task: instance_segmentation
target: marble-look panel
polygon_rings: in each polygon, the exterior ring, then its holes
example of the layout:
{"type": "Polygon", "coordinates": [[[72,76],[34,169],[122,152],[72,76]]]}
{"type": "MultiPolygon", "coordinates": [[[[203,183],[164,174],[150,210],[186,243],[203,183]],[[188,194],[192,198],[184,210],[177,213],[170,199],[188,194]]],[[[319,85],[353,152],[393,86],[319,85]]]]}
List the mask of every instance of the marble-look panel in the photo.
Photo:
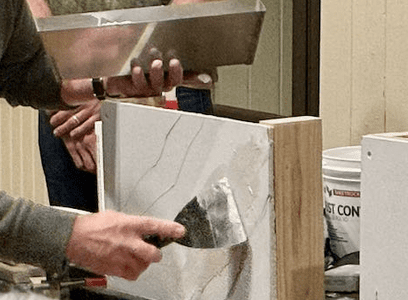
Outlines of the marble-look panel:
{"type": "Polygon", "coordinates": [[[105,204],[107,209],[113,209],[132,214],[148,215],[173,220],[180,210],[195,196],[209,188],[223,177],[227,178],[233,192],[248,238],[246,243],[223,249],[192,249],[174,243],[162,249],[163,258],[161,262],[150,266],[137,281],[131,282],[113,277],[109,278],[109,287],[131,294],[151,299],[258,299],[276,299],[276,275],[274,220],[270,166],[272,144],[268,134],[268,126],[215,117],[132,104],[107,101],[102,107],[103,131],[105,204]]]}

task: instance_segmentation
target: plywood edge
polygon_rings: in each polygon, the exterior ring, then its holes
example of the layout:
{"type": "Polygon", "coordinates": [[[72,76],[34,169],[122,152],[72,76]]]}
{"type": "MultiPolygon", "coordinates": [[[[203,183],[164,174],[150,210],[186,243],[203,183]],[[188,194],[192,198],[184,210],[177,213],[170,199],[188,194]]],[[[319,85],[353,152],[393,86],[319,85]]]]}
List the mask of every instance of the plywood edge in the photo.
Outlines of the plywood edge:
{"type": "Polygon", "coordinates": [[[273,143],[273,179],[273,184],[276,220],[276,225],[277,295],[277,299],[281,300],[306,299],[314,300],[319,299],[324,299],[324,247],[323,224],[323,199],[321,170],[322,148],[322,127],[320,118],[310,117],[296,117],[277,120],[268,120],[260,122],[271,127],[271,135],[273,143]]]}

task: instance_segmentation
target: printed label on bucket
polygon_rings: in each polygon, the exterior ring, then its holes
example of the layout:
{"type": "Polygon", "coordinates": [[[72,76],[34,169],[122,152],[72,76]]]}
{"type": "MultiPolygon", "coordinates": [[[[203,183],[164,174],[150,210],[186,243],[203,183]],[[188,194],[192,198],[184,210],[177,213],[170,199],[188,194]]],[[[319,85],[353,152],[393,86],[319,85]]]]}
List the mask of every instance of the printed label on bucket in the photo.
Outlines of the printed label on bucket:
{"type": "Polygon", "coordinates": [[[355,183],[350,186],[350,183],[344,184],[337,182],[329,182],[326,180],[324,187],[324,194],[325,216],[330,243],[331,251],[340,258],[341,258],[348,254],[359,251],[360,239],[360,183],[355,183]]]}

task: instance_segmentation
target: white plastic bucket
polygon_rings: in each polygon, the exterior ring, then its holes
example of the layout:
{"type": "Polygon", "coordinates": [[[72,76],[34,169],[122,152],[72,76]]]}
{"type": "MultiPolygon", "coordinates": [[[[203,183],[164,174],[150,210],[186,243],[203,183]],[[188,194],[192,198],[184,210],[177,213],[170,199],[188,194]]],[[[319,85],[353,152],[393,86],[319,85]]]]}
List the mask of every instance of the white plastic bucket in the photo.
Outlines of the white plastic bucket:
{"type": "Polygon", "coordinates": [[[324,197],[325,217],[327,224],[327,228],[331,250],[339,259],[346,255],[360,250],[360,206],[361,208],[360,193],[361,159],[361,146],[351,146],[331,149],[323,151],[323,163],[322,161],[324,197]]]}

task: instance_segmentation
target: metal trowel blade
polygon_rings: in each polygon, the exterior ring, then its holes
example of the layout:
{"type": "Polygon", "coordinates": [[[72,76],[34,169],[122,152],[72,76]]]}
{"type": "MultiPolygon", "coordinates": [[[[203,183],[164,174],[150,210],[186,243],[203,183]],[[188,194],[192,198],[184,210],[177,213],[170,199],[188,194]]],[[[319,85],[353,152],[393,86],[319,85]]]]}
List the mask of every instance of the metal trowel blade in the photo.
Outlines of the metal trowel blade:
{"type": "Polygon", "coordinates": [[[175,242],[188,247],[197,248],[225,248],[240,244],[246,241],[247,237],[233,194],[226,178],[223,178],[209,188],[198,196],[193,198],[180,212],[176,217],[174,221],[184,225],[186,229],[186,233],[184,237],[178,240],[160,239],[156,236],[150,236],[145,238],[146,241],[160,247],[162,247],[174,241],[175,242]]]}

